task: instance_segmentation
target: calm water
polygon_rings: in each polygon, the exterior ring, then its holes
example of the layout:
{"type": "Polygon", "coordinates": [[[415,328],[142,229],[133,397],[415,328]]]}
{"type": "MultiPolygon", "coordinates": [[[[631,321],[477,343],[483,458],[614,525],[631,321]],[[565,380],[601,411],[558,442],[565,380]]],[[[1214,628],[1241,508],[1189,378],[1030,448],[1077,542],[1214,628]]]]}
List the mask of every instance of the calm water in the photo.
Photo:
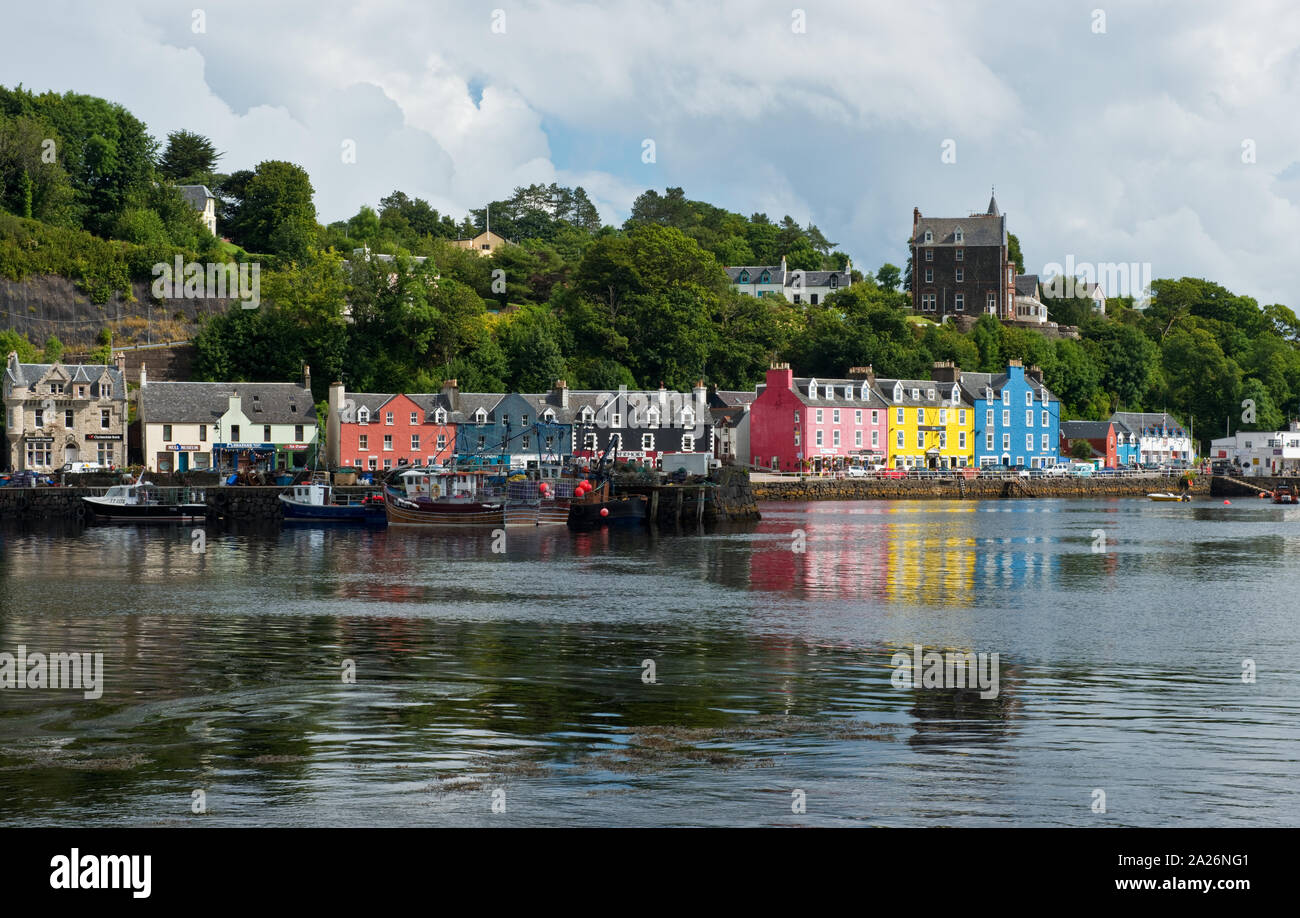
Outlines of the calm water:
{"type": "Polygon", "coordinates": [[[229,825],[1289,825],[1300,824],[1300,624],[1300,511],[1256,502],[1043,501],[768,504],[754,527],[701,534],[510,532],[505,555],[492,553],[490,537],[360,529],[209,532],[206,553],[193,553],[190,528],[0,527],[0,650],[103,652],[105,691],[96,701],[74,690],[0,689],[0,824],[229,825]],[[986,702],[959,690],[894,688],[890,656],[913,646],[1000,653],[1000,695],[986,702]],[[1242,660],[1255,660],[1258,682],[1242,683],[1242,660]],[[792,814],[792,791],[805,792],[807,813],[792,814]],[[1106,792],[1106,813],[1093,813],[1094,788],[1106,792]],[[191,813],[194,790],[205,793],[206,813],[191,813]],[[643,682],[643,660],[654,660],[656,684],[643,682]],[[343,682],[343,660],[355,663],[356,684],[343,682]]]}

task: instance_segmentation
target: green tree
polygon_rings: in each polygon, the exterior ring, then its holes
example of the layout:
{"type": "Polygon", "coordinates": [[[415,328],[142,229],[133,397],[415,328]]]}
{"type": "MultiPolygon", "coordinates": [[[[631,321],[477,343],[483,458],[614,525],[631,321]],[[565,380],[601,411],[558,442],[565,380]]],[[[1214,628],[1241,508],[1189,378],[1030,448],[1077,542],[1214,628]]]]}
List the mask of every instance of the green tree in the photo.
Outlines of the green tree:
{"type": "Polygon", "coordinates": [[[215,170],[217,162],[224,154],[217,152],[212,142],[202,135],[186,130],[178,130],[168,134],[166,146],[158,164],[158,171],[164,178],[179,184],[207,184],[215,170]]]}
{"type": "Polygon", "coordinates": [[[884,263],[879,269],[876,274],[876,283],[883,289],[892,292],[898,289],[902,281],[902,275],[900,269],[896,266],[889,263],[884,263]]]}

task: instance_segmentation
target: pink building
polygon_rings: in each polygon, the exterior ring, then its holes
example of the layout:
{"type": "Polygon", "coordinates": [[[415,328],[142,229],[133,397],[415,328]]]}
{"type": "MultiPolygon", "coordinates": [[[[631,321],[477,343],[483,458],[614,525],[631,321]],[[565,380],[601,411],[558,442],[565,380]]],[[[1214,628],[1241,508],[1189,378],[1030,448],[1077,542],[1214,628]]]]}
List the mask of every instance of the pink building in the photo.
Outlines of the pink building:
{"type": "Polygon", "coordinates": [[[753,466],[782,471],[822,471],[842,468],[850,464],[885,463],[887,448],[887,404],[875,388],[872,367],[852,368],[848,379],[794,378],[788,364],[776,364],[767,372],[766,385],[762,387],[750,410],[750,452],[753,466]]]}

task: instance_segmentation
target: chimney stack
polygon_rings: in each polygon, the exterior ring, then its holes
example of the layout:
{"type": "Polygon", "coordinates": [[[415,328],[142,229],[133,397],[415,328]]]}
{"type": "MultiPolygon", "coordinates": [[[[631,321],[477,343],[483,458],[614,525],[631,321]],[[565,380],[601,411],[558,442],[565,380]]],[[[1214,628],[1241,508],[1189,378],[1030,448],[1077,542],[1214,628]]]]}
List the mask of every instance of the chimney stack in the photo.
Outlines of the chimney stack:
{"type": "Polygon", "coordinates": [[[1026,378],[1031,380],[1040,386],[1043,384],[1043,372],[1040,366],[1032,365],[1026,370],[1026,378]]]}
{"type": "Polygon", "coordinates": [[[921,213],[917,207],[914,207],[913,216],[913,224],[914,228],[919,224],[921,217],[921,213]]]}
{"type": "Polygon", "coordinates": [[[126,366],[126,354],[123,352],[119,352],[113,355],[114,367],[120,372],[124,373],[126,366]]]}
{"type": "Polygon", "coordinates": [[[956,365],[953,361],[937,361],[933,364],[932,373],[932,380],[938,382],[944,382],[953,383],[958,382],[960,372],[956,365]]]}
{"type": "Polygon", "coordinates": [[[140,369],[139,380],[139,385],[140,389],[144,389],[147,385],[147,369],[146,364],[142,361],[140,369]]]}
{"type": "Polygon", "coordinates": [[[560,407],[566,409],[569,407],[569,392],[566,380],[561,379],[555,381],[553,394],[560,407]]]}
{"type": "Polygon", "coordinates": [[[864,367],[853,367],[848,370],[848,377],[851,379],[867,381],[870,386],[874,387],[875,383],[875,377],[873,365],[869,365],[864,367]]]}
{"type": "Polygon", "coordinates": [[[442,394],[448,403],[449,411],[454,413],[459,410],[459,398],[458,383],[457,379],[453,378],[444,381],[441,390],[442,394]]]}

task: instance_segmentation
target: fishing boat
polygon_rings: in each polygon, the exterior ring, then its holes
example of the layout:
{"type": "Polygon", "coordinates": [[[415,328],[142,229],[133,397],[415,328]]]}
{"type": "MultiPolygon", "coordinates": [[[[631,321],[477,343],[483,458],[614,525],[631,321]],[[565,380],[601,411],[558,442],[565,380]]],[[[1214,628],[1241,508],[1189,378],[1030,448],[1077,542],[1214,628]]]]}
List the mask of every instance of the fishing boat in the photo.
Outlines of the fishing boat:
{"type": "Polygon", "coordinates": [[[312,481],[294,486],[278,496],[285,521],[339,522],[383,522],[386,518],[383,496],[379,494],[362,495],[336,495],[322,472],[319,477],[314,475],[312,481]]]}
{"type": "Polygon", "coordinates": [[[84,505],[97,519],[115,522],[184,522],[204,519],[208,513],[203,489],[175,487],[158,488],[145,480],[134,483],[112,486],[103,496],[82,498],[84,505]]]}
{"type": "Polygon", "coordinates": [[[437,468],[417,468],[403,471],[385,485],[383,506],[390,526],[504,526],[506,497],[500,478],[485,472],[437,468]]]}
{"type": "Polygon", "coordinates": [[[648,499],[643,495],[629,495],[619,498],[612,498],[610,482],[606,480],[572,499],[569,507],[568,526],[577,529],[586,529],[616,525],[645,525],[648,519],[648,499]]]}
{"type": "Polygon", "coordinates": [[[1272,502],[1276,504],[1295,504],[1300,503],[1300,497],[1297,496],[1296,490],[1289,485],[1282,484],[1277,486],[1274,490],[1272,496],[1272,502]]]}
{"type": "Polygon", "coordinates": [[[1186,502],[1191,500],[1190,494],[1185,492],[1181,494],[1170,492],[1154,492],[1147,495],[1148,499],[1155,501],[1178,502],[1186,502]]]}

